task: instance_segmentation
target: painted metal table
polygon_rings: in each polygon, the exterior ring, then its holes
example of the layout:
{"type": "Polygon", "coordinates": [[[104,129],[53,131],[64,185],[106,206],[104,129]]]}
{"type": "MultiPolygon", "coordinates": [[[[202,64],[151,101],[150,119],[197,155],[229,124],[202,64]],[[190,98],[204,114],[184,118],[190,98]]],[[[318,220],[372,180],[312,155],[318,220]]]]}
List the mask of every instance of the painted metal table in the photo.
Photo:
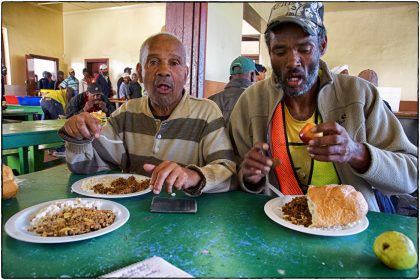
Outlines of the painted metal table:
{"type": "MultiPolygon", "coordinates": [[[[418,268],[400,271],[390,269],[383,265],[374,255],[372,246],[376,236],[385,231],[396,230],[405,233],[417,244],[418,240],[418,222],[416,218],[369,212],[368,217],[370,224],[366,230],[358,234],[345,237],[328,237],[305,234],[285,228],[269,219],[265,214],[263,208],[270,197],[236,191],[222,194],[205,194],[197,198],[198,212],[194,214],[181,214],[151,213],[149,210],[153,194],[112,200],[126,206],[130,213],[129,221],[120,228],[110,233],[88,240],[59,244],[34,244],[15,240],[2,232],[2,278],[88,278],[97,277],[131,264],[155,256],[159,256],[197,278],[343,278],[347,277],[364,278],[418,278],[418,268]]],[[[71,185],[86,176],[71,174],[64,164],[50,169],[20,176],[20,190],[16,197],[2,202],[2,227],[11,216],[23,209],[43,202],[64,198],[77,197],[77,194],[71,192],[71,185]]],[[[179,193],[176,197],[184,196],[179,193]]]]}
{"type": "Polygon", "coordinates": [[[66,120],[46,120],[42,121],[28,121],[17,123],[2,124],[2,150],[15,149],[19,149],[19,155],[20,169],[25,175],[25,173],[37,171],[37,169],[43,160],[43,151],[39,151],[39,145],[64,142],[58,135],[58,131],[64,124],[66,120]]]}
{"type": "Polygon", "coordinates": [[[27,112],[23,109],[7,109],[2,111],[1,110],[2,118],[2,119],[6,119],[9,118],[14,119],[12,118],[18,117],[23,118],[24,121],[33,121],[34,119],[34,113],[32,112],[27,112]]]}
{"type": "MultiPolygon", "coordinates": [[[[6,113],[8,110],[17,112],[16,110],[27,113],[27,114],[31,114],[32,116],[32,120],[34,119],[33,115],[43,115],[44,113],[41,107],[42,106],[31,106],[23,105],[11,104],[7,104],[7,106],[6,113]]],[[[31,120],[31,119],[27,119],[30,120],[31,120]]]]}

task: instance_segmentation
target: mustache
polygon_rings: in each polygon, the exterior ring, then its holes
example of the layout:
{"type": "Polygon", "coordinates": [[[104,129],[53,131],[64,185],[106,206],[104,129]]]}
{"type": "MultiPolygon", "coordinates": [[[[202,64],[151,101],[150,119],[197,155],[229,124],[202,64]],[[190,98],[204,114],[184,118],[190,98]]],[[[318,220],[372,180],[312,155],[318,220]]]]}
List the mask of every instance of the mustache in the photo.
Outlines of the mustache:
{"type": "Polygon", "coordinates": [[[286,77],[297,76],[297,75],[301,76],[305,76],[305,74],[303,70],[296,68],[289,70],[283,75],[286,77]]]}
{"type": "Polygon", "coordinates": [[[169,87],[173,88],[173,81],[172,79],[168,77],[163,77],[160,76],[156,77],[156,78],[154,82],[154,86],[164,85],[169,87]]]}

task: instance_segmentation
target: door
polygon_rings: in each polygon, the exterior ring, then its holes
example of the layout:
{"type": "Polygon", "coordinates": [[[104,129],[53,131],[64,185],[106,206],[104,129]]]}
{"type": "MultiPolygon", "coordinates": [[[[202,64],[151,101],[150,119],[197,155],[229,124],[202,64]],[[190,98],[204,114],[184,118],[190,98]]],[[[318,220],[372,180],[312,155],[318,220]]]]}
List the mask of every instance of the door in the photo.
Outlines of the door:
{"type": "Polygon", "coordinates": [[[109,70],[109,59],[107,58],[101,58],[97,59],[85,59],[85,66],[89,72],[95,79],[98,73],[99,75],[99,68],[101,64],[106,64],[108,67],[109,70]]]}
{"type": "Polygon", "coordinates": [[[38,95],[37,90],[37,84],[38,80],[42,78],[42,74],[45,70],[52,74],[53,79],[55,81],[59,66],[58,58],[49,57],[31,54],[27,54],[29,55],[25,55],[26,61],[26,87],[28,96],[34,96],[38,95]]]}

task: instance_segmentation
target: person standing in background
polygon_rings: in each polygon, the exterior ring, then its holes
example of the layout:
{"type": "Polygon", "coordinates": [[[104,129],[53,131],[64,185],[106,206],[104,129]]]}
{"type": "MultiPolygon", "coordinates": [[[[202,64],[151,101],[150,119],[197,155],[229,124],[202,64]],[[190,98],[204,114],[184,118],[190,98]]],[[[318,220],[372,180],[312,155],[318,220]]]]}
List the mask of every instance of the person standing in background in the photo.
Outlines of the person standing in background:
{"type": "Polygon", "coordinates": [[[138,77],[137,73],[133,73],[131,77],[132,79],[129,85],[129,99],[139,98],[142,97],[142,88],[139,82],[138,81],[138,77]]]}
{"type": "Polygon", "coordinates": [[[60,70],[60,71],[57,72],[57,78],[54,84],[54,88],[52,89],[56,90],[59,90],[60,88],[59,84],[60,85],[63,82],[64,78],[64,72],[60,70]]]}
{"type": "Polygon", "coordinates": [[[129,90],[130,76],[128,73],[124,73],[122,77],[123,79],[123,81],[119,88],[118,97],[118,98],[128,100],[129,98],[129,90]]]}
{"type": "Polygon", "coordinates": [[[126,74],[127,72],[129,79],[129,81],[131,81],[130,77],[132,68],[128,67],[124,68],[124,71],[122,76],[118,79],[117,84],[117,92],[119,95],[120,89],[120,87],[123,82],[125,72],[126,74]]]}
{"type": "Polygon", "coordinates": [[[99,75],[97,76],[95,81],[97,85],[101,88],[101,92],[103,92],[106,98],[112,98],[113,96],[112,84],[109,78],[108,66],[106,64],[102,64],[99,68],[99,75]]]}
{"type": "Polygon", "coordinates": [[[241,56],[240,56],[233,60],[230,66],[230,79],[229,83],[225,86],[224,90],[209,97],[209,99],[215,102],[219,107],[222,112],[223,116],[225,120],[225,125],[227,125],[232,111],[237,101],[244,90],[255,82],[256,70],[255,63],[251,59],[241,56]]]}
{"type": "Polygon", "coordinates": [[[78,95],[79,91],[79,82],[77,78],[75,76],[75,70],[72,68],[70,68],[68,72],[69,72],[69,76],[64,80],[59,85],[61,89],[72,88],[73,90],[73,96],[74,96],[78,95]]]}
{"type": "Polygon", "coordinates": [[[54,89],[54,82],[52,79],[52,75],[50,72],[46,71],[44,71],[42,75],[43,75],[43,78],[40,79],[38,83],[38,90],[45,89],[54,89]]]}
{"type": "Polygon", "coordinates": [[[83,75],[83,79],[80,80],[79,89],[80,93],[85,92],[87,89],[88,85],[92,83],[92,80],[93,78],[87,69],[88,68],[84,68],[82,71],[83,75]]]}
{"type": "Polygon", "coordinates": [[[2,110],[5,110],[7,107],[7,103],[5,97],[5,88],[7,72],[7,67],[4,65],[2,65],[1,68],[1,82],[2,100],[2,110]]]}

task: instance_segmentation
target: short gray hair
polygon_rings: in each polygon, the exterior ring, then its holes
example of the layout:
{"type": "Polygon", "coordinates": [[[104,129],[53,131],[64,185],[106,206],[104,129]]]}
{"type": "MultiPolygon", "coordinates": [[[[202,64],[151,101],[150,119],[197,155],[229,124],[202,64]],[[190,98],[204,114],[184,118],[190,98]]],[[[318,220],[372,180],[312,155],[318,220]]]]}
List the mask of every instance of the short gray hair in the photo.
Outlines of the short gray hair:
{"type": "Polygon", "coordinates": [[[151,41],[155,38],[161,36],[165,36],[170,37],[174,39],[179,42],[182,46],[182,60],[186,65],[186,53],[185,46],[183,45],[181,40],[175,35],[171,33],[165,32],[160,32],[149,37],[145,40],[141,46],[140,50],[139,59],[140,64],[144,67],[144,58],[145,60],[144,53],[146,48],[150,42],[151,41]]]}

